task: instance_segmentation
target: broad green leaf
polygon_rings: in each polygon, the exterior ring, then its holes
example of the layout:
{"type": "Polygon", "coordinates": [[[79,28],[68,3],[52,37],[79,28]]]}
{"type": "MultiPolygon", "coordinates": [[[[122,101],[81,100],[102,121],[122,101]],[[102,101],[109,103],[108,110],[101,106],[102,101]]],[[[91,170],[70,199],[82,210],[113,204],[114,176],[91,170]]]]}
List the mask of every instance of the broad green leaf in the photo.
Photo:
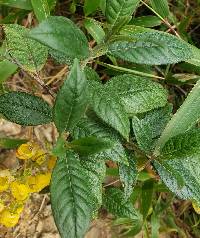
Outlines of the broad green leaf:
{"type": "Polygon", "coordinates": [[[169,189],[180,197],[180,198],[193,200],[200,204],[199,196],[200,192],[199,186],[200,176],[200,168],[199,164],[200,160],[200,151],[199,147],[200,143],[200,129],[194,129],[182,134],[178,135],[168,140],[162,149],[160,158],[159,162],[154,161],[154,165],[156,168],[161,178],[166,185],[169,189]]]}
{"type": "Polygon", "coordinates": [[[10,76],[15,73],[18,67],[14,64],[9,61],[5,60],[4,60],[0,62],[0,83],[2,83],[10,76]]]}
{"type": "Polygon", "coordinates": [[[146,28],[141,26],[133,25],[127,25],[123,27],[120,32],[121,35],[129,36],[129,35],[133,36],[132,35],[140,33],[153,32],[153,33],[157,32],[161,33],[161,31],[154,30],[146,27],[146,28]]]}
{"type": "Polygon", "coordinates": [[[159,155],[160,151],[163,147],[166,142],[171,138],[175,136],[185,132],[189,130],[192,126],[196,124],[200,117],[200,80],[199,80],[189,94],[184,102],[174,115],[165,128],[159,140],[158,140],[154,154],[159,155]]]}
{"type": "Polygon", "coordinates": [[[50,123],[52,120],[52,112],[51,108],[48,103],[43,100],[42,98],[31,95],[26,93],[20,92],[9,92],[11,93],[7,93],[0,96],[0,114],[4,114],[5,118],[12,122],[22,125],[28,126],[32,126],[50,123]]]}
{"type": "Polygon", "coordinates": [[[117,217],[124,218],[129,218],[133,220],[141,220],[141,214],[134,208],[132,203],[128,200],[128,201],[124,198],[124,194],[123,193],[120,189],[114,188],[109,188],[108,190],[107,188],[103,199],[103,206],[111,213],[117,217]]]}
{"type": "Polygon", "coordinates": [[[50,10],[48,2],[48,0],[31,0],[32,5],[33,9],[34,12],[39,22],[40,22],[46,19],[50,14],[50,10]]]}
{"type": "Polygon", "coordinates": [[[187,156],[187,155],[180,158],[175,158],[168,160],[162,160],[162,162],[154,161],[154,165],[161,179],[169,189],[179,197],[182,199],[195,201],[198,205],[199,207],[200,203],[200,157],[195,155],[193,156],[187,156]]]}
{"type": "Polygon", "coordinates": [[[134,33],[136,34],[130,32],[126,35],[124,35],[124,39],[114,40],[109,44],[108,51],[110,54],[120,59],[139,64],[156,65],[171,64],[176,63],[190,59],[193,55],[190,47],[187,43],[172,35],[163,32],[155,31],[147,31],[149,32],[138,33],[134,33]]]}
{"type": "Polygon", "coordinates": [[[120,179],[124,186],[124,193],[125,199],[128,199],[130,196],[132,192],[134,186],[137,180],[138,173],[136,167],[136,163],[133,156],[129,155],[129,161],[128,159],[129,164],[128,165],[119,163],[119,173],[120,179]]]}
{"type": "Polygon", "coordinates": [[[64,57],[71,59],[77,58],[80,59],[86,59],[89,55],[89,49],[87,39],[83,33],[70,19],[60,16],[52,16],[42,22],[36,27],[31,30],[29,36],[34,39],[45,45],[51,49],[64,57]]]}
{"type": "Polygon", "coordinates": [[[165,106],[167,102],[167,93],[165,89],[161,85],[146,78],[135,76],[128,74],[120,75],[113,78],[106,84],[106,90],[109,94],[110,92],[115,93],[120,100],[121,104],[124,106],[125,110],[129,115],[133,115],[138,113],[142,113],[160,107],[165,106]]]}
{"type": "Polygon", "coordinates": [[[84,3],[84,14],[87,16],[96,11],[100,4],[100,1],[102,0],[91,0],[93,1],[89,0],[85,0],[84,3]]]}
{"type": "Polygon", "coordinates": [[[91,192],[93,195],[95,199],[95,203],[93,205],[93,215],[96,216],[95,212],[96,213],[102,204],[102,184],[106,174],[106,169],[105,162],[103,161],[94,161],[88,160],[84,158],[80,160],[82,166],[85,170],[87,174],[91,192]]]}
{"type": "Polygon", "coordinates": [[[154,182],[151,178],[150,180],[148,180],[144,182],[142,187],[141,202],[141,212],[143,216],[144,221],[148,215],[148,213],[151,207],[152,203],[153,194],[154,186],[154,182]]]}
{"type": "Polygon", "coordinates": [[[131,16],[138,5],[140,1],[138,0],[110,0],[106,2],[106,13],[105,11],[107,22],[110,23],[113,27],[113,28],[122,23],[123,21],[124,25],[130,20],[131,16]]]}
{"type": "Polygon", "coordinates": [[[190,131],[178,135],[169,139],[164,146],[161,151],[161,156],[165,159],[169,159],[186,157],[195,156],[199,156],[200,154],[200,129],[194,129],[192,130],[188,130],[190,131]]]}
{"type": "MultiPolygon", "coordinates": [[[[131,24],[138,26],[145,27],[155,27],[161,25],[162,23],[161,19],[156,16],[148,15],[147,16],[143,16],[135,18],[132,19],[130,23],[131,24]]],[[[127,26],[130,27],[130,26],[131,25],[127,26]]]]}
{"type": "Polygon", "coordinates": [[[70,148],[82,156],[87,156],[95,154],[108,149],[112,148],[114,144],[115,143],[110,140],[106,140],[101,138],[94,137],[87,137],[74,140],[68,144],[70,148]]]}
{"type": "Polygon", "coordinates": [[[24,139],[8,138],[0,138],[0,148],[10,149],[14,149],[18,147],[22,144],[26,143],[28,141],[24,139]]]}
{"type": "Polygon", "coordinates": [[[94,115],[91,115],[86,118],[82,118],[74,128],[72,132],[72,136],[76,139],[87,137],[89,136],[93,136],[107,140],[109,140],[114,144],[112,148],[97,154],[96,157],[95,155],[96,160],[111,160],[116,162],[125,163],[127,164],[127,158],[125,150],[122,145],[120,141],[120,139],[116,132],[105,124],[98,118],[93,114],[94,115]]]}
{"type": "Polygon", "coordinates": [[[172,107],[169,103],[165,107],[157,109],[155,109],[146,113],[146,114],[142,116],[143,115],[134,116],[132,119],[132,123],[133,129],[138,145],[141,149],[147,153],[151,152],[155,147],[155,144],[156,140],[160,135],[169,121],[171,117],[172,107]]]}
{"type": "Polygon", "coordinates": [[[28,10],[32,10],[31,0],[0,0],[0,5],[5,5],[11,7],[23,9],[28,10]]]}
{"type": "Polygon", "coordinates": [[[86,79],[90,81],[90,80],[94,81],[92,80],[99,82],[101,82],[101,80],[99,76],[95,70],[90,67],[86,66],[84,69],[84,74],[85,72],[86,79]]]}
{"type": "MultiPolygon", "coordinates": [[[[26,10],[32,10],[32,5],[31,0],[0,0],[0,5],[4,5],[10,7],[18,8],[26,10]]],[[[46,0],[51,11],[54,7],[55,7],[56,3],[57,0],[46,0]]]]}
{"type": "Polygon", "coordinates": [[[95,20],[91,18],[86,18],[84,21],[84,25],[88,32],[94,39],[98,44],[101,43],[105,36],[105,33],[100,24],[100,23],[95,20]]]}
{"type": "Polygon", "coordinates": [[[49,52],[50,56],[54,59],[56,63],[61,64],[65,64],[66,66],[66,64],[70,66],[73,65],[73,59],[69,58],[69,56],[67,56],[67,55],[53,49],[49,48],[49,52]]]}
{"type": "Polygon", "coordinates": [[[170,13],[169,8],[168,1],[166,0],[150,0],[151,5],[155,12],[156,12],[163,18],[164,18],[168,17],[170,13]]]}
{"type": "MultiPolygon", "coordinates": [[[[135,34],[141,33],[145,33],[160,34],[165,34],[167,33],[162,32],[152,29],[134,25],[127,25],[123,27],[120,32],[121,35],[126,35],[134,37],[135,34]]],[[[183,43],[187,44],[187,48],[190,49],[190,57],[186,60],[183,61],[190,63],[188,64],[192,64],[196,66],[200,66],[200,49],[199,49],[196,47],[185,42],[183,43]]],[[[170,36],[169,35],[169,34],[166,35],[170,36]]]]}
{"type": "Polygon", "coordinates": [[[5,41],[6,45],[6,48],[12,61],[17,64],[24,69],[28,71],[39,71],[44,65],[46,63],[48,52],[47,48],[42,45],[38,42],[34,40],[27,38],[27,33],[28,35],[29,30],[19,25],[15,24],[10,24],[2,26],[5,32],[6,39],[5,41]]]}
{"type": "Polygon", "coordinates": [[[82,238],[87,230],[91,219],[92,212],[92,208],[94,200],[90,192],[90,185],[88,180],[88,176],[86,172],[81,165],[77,155],[69,151],[66,154],[59,158],[53,171],[50,188],[51,194],[51,202],[53,214],[55,221],[62,238],[82,238]]]}
{"type": "Polygon", "coordinates": [[[190,45],[193,55],[194,56],[186,61],[187,62],[196,66],[200,66],[200,49],[192,45],[190,45]]]}
{"type": "Polygon", "coordinates": [[[87,103],[88,103],[87,90],[87,81],[85,77],[85,75],[80,68],[79,63],[77,59],[75,59],[74,62],[73,66],[67,78],[64,82],[62,86],[57,95],[56,100],[54,107],[54,121],[59,133],[61,133],[65,130],[71,131],[83,115],[86,109],[87,103]]]}
{"type": "Polygon", "coordinates": [[[118,131],[124,138],[128,140],[129,133],[130,129],[130,125],[129,120],[124,107],[120,101],[118,97],[118,95],[112,94],[111,95],[111,91],[106,91],[102,84],[92,81],[90,83],[90,89],[91,93],[90,98],[90,104],[92,108],[99,117],[109,125],[118,131]]]}

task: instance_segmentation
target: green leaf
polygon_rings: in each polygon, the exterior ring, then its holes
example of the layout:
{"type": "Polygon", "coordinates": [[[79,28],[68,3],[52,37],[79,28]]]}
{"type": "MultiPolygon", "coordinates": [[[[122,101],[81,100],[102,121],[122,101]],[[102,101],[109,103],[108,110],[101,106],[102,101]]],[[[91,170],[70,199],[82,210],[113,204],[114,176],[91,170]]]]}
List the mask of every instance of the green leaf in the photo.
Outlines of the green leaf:
{"type": "Polygon", "coordinates": [[[200,178],[200,129],[194,129],[189,131],[169,139],[169,140],[162,149],[159,161],[154,161],[154,165],[160,176],[163,181],[170,190],[178,196],[183,199],[188,199],[196,201],[200,206],[200,182],[199,184],[200,178]]]}
{"type": "Polygon", "coordinates": [[[161,156],[165,159],[181,158],[184,157],[196,156],[200,155],[200,129],[194,129],[187,132],[178,135],[169,139],[164,146],[161,151],[161,156]]]}
{"type": "Polygon", "coordinates": [[[154,181],[152,179],[145,181],[143,184],[142,188],[141,203],[141,212],[143,216],[144,221],[148,215],[148,213],[151,207],[152,203],[154,188],[154,181]]]}
{"type": "Polygon", "coordinates": [[[96,11],[100,4],[100,1],[102,0],[91,0],[93,1],[89,0],[85,0],[84,3],[84,14],[87,16],[96,11]]]}
{"type": "Polygon", "coordinates": [[[87,81],[84,74],[80,68],[79,63],[77,59],[75,59],[74,62],[73,66],[68,77],[64,82],[62,86],[57,95],[56,100],[54,107],[54,121],[59,133],[61,133],[65,130],[71,131],[83,115],[86,109],[87,103],[88,103],[87,90],[87,81]]]}
{"type": "Polygon", "coordinates": [[[128,159],[129,164],[128,165],[119,163],[119,173],[120,179],[124,186],[124,193],[125,199],[128,199],[130,196],[133,190],[133,188],[137,180],[138,173],[136,167],[136,162],[135,162],[133,157],[129,156],[129,161],[128,159]]]}
{"type": "Polygon", "coordinates": [[[99,6],[104,16],[105,16],[106,2],[108,0],[101,0],[100,3],[100,5],[99,6]]]}
{"type": "Polygon", "coordinates": [[[52,58],[57,62],[55,63],[62,64],[66,64],[70,66],[73,64],[73,59],[69,58],[67,55],[53,49],[49,48],[49,53],[52,58]]]}
{"type": "Polygon", "coordinates": [[[28,141],[24,139],[7,138],[0,138],[0,146],[1,148],[10,149],[15,149],[21,145],[22,144],[26,143],[28,141]]]}
{"type": "Polygon", "coordinates": [[[99,76],[95,70],[88,66],[87,65],[84,69],[84,74],[85,72],[86,79],[90,81],[90,80],[94,81],[92,80],[99,82],[101,82],[101,80],[99,76]]]}
{"type": "Polygon", "coordinates": [[[129,120],[124,107],[119,100],[118,96],[114,94],[111,94],[110,91],[106,91],[103,86],[99,83],[92,81],[90,81],[90,93],[91,91],[90,100],[90,104],[92,108],[99,117],[109,125],[118,131],[124,138],[128,140],[130,128],[130,125],[129,120]]]}
{"type": "Polygon", "coordinates": [[[106,13],[105,11],[107,22],[110,23],[113,27],[113,28],[122,22],[124,22],[124,26],[130,19],[130,18],[134,11],[137,7],[140,1],[138,0],[110,0],[106,2],[106,13]]]}
{"type": "Polygon", "coordinates": [[[64,137],[59,137],[56,142],[55,146],[54,146],[52,151],[53,155],[54,155],[58,157],[62,157],[63,155],[64,153],[65,155],[66,149],[66,139],[62,138],[64,137]]]}
{"type": "Polygon", "coordinates": [[[14,0],[0,0],[0,5],[5,5],[11,7],[23,9],[28,10],[32,10],[31,0],[16,0],[18,1],[14,0]]]}
{"type": "Polygon", "coordinates": [[[49,16],[50,16],[50,11],[49,7],[48,0],[31,0],[31,3],[35,14],[39,22],[40,22],[44,20],[49,16]]]}
{"type": "Polygon", "coordinates": [[[128,35],[124,35],[124,40],[116,40],[110,43],[108,48],[108,52],[112,55],[123,60],[131,62],[140,64],[155,65],[172,64],[176,63],[190,59],[193,55],[190,47],[187,43],[172,35],[165,33],[157,31],[147,31],[149,32],[137,33],[133,33],[129,32],[128,35]]]}
{"type": "Polygon", "coordinates": [[[168,140],[173,137],[189,130],[190,129],[196,124],[200,117],[200,80],[199,80],[189,94],[184,102],[174,115],[165,128],[160,138],[157,143],[154,154],[157,156],[161,152],[159,152],[163,147],[168,140]]]}
{"type": "Polygon", "coordinates": [[[133,129],[139,148],[147,153],[152,152],[155,147],[155,142],[156,140],[160,135],[169,121],[171,117],[172,107],[169,103],[165,107],[153,110],[148,112],[143,116],[139,115],[138,117],[134,116],[132,119],[132,123],[133,129]]]}
{"type": "Polygon", "coordinates": [[[191,64],[196,66],[200,66],[200,49],[192,45],[190,45],[193,55],[194,56],[186,61],[187,62],[191,64]]]}
{"type": "Polygon", "coordinates": [[[89,55],[89,51],[87,39],[81,30],[70,20],[64,17],[60,16],[52,16],[45,20],[36,27],[31,30],[29,36],[34,39],[45,45],[62,56],[73,60],[74,58],[82,59],[86,59],[89,55]]]}
{"type": "Polygon", "coordinates": [[[10,76],[15,73],[18,67],[14,64],[6,60],[4,60],[0,62],[0,83],[2,83],[10,76]]]}
{"type": "Polygon", "coordinates": [[[105,33],[100,24],[100,23],[95,20],[91,18],[88,18],[84,20],[84,25],[88,32],[95,40],[98,44],[101,43],[105,36],[105,33]]]}
{"type": "Polygon", "coordinates": [[[55,221],[62,238],[82,238],[87,230],[91,219],[93,201],[93,198],[90,192],[90,186],[87,174],[81,165],[76,155],[69,151],[66,154],[59,158],[53,171],[50,188],[51,194],[51,202],[53,214],[55,221]]]}
{"type": "Polygon", "coordinates": [[[51,108],[48,103],[43,100],[39,97],[34,96],[26,93],[20,92],[9,92],[11,93],[7,93],[0,96],[0,113],[4,115],[6,119],[7,119],[12,122],[22,125],[29,126],[33,126],[50,123],[52,120],[52,112],[51,108]]]}
{"type": "Polygon", "coordinates": [[[151,223],[152,229],[151,234],[151,238],[159,238],[159,233],[160,223],[160,219],[162,219],[158,217],[156,213],[155,215],[154,211],[151,217],[151,223]]]}
{"type": "Polygon", "coordinates": [[[17,64],[24,69],[28,71],[38,71],[43,67],[46,62],[48,53],[47,48],[42,45],[38,42],[34,40],[27,38],[27,33],[28,35],[29,30],[19,25],[15,24],[7,24],[9,25],[4,25],[3,28],[5,32],[6,38],[5,43],[6,41],[6,48],[12,61],[17,64]]]}
{"type": "Polygon", "coordinates": [[[50,10],[54,9],[56,5],[57,1],[58,0],[47,0],[49,7],[50,10]]]}
{"type": "Polygon", "coordinates": [[[124,26],[121,30],[120,33],[122,36],[134,36],[134,34],[143,33],[149,32],[156,33],[154,32],[162,33],[163,33],[163,32],[151,29],[146,27],[146,28],[141,26],[133,25],[128,25],[124,26]]]}
{"type": "Polygon", "coordinates": [[[121,104],[124,106],[125,110],[129,115],[133,115],[139,113],[141,113],[152,110],[152,109],[164,106],[167,102],[167,93],[165,89],[161,85],[146,78],[135,76],[128,74],[120,75],[113,78],[106,84],[106,90],[109,94],[110,92],[115,93],[120,100],[121,104]]]}
{"type": "Polygon", "coordinates": [[[196,201],[199,207],[200,205],[200,159],[199,155],[197,156],[193,155],[195,156],[184,156],[180,159],[181,158],[175,158],[168,160],[162,160],[162,162],[154,161],[154,165],[161,179],[169,189],[179,197],[182,199],[196,201]]]}
{"type": "Polygon", "coordinates": [[[168,2],[167,0],[150,0],[151,5],[155,12],[157,12],[162,18],[166,18],[168,17],[170,13],[169,9],[168,2]]]}
{"type": "Polygon", "coordinates": [[[122,191],[116,188],[109,188],[108,190],[107,188],[103,199],[103,206],[111,213],[117,217],[124,218],[129,218],[133,220],[140,220],[141,218],[141,216],[139,212],[134,208],[132,203],[128,200],[128,202],[124,197],[124,195],[122,191]]]}
{"type": "MultiPolygon", "coordinates": [[[[161,19],[156,16],[148,15],[147,16],[143,16],[135,18],[133,18],[129,24],[132,24],[137,26],[146,27],[155,27],[161,25],[162,23],[161,19]]],[[[130,27],[130,26],[131,25],[127,26],[130,27]]]]}
{"type": "Polygon", "coordinates": [[[72,132],[72,136],[76,139],[82,138],[90,136],[93,136],[107,140],[109,140],[114,144],[112,148],[97,154],[95,157],[96,161],[101,160],[111,160],[117,162],[123,163],[127,163],[127,158],[125,150],[122,145],[120,141],[119,135],[111,128],[109,127],[93,114],[94,115],[90,115],[86,118],[82,118],[75,127],[72,132]]]}
{"type": "MultiPolygon", "coordinates": [[[[4,5],[10,7],[18,8],[28,10],[32,10],[32,6],[31,0],[0,0],[0,5],[4,5]]],[[[50,9],[53,9],[54,8],[56,4],[56,0],[47,0],[47,2],[49,6],[50,9]]],[[[34,2],[33,0],[32,1],[34,2]]]]}
{"type": "Polygon", "coordinates": [[[96,214],[94,213],[96,213],[102,204],[102,184],[104,180],[106,172],[106,168],[105,163],[104,161],[93,161],[85,159],[81,159],[80,161],[82,166],[85,170],[87,174],[91,192],[95,199],[95,203],[93,205],[93,209],[94,217],[96,214]]]}
{"type": "Polygon", "coordinates": [[[113,147],[114,143],[110,140],[106,140],[101,138],[99,138],[92,136],[94,137],[87,137],[75,140],[74,140],[68,144],[71,149],[72,149],[80,155],[83,156],[87,156],[92,155],[98,153],[102,151],[104,151],[113,147]]]}

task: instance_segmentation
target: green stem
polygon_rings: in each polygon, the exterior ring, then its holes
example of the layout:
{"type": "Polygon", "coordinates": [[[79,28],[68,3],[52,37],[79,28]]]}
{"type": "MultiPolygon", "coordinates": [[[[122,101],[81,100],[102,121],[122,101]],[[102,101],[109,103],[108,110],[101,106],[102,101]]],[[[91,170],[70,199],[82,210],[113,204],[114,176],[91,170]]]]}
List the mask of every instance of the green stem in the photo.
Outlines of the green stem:
{"type": "Polygon", "coordinates": [[[119,71],[129,73],[136,75],[142,76],[145,77],[160,79],[162,79],[162,80],[165,78],[158,76],[142,72],[130,69],[118,66],[112,65],[98,61],[96,61],[96,63],[107,68],[108,68],[119,71]]]}

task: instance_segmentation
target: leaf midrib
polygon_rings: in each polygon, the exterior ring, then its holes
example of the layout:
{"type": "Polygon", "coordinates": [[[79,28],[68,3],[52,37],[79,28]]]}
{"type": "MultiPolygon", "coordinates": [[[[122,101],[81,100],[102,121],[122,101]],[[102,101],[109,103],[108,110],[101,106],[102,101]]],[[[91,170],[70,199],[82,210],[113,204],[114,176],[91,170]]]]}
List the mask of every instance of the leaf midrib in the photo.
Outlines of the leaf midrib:
{"type": "Polygon", "coordinates": [[[74,211],[73,214],[73,218],[75,226],[74,228],[75,230],[75,237],[77,237],[77,225],[76,227],[77,222],[76,215],[77,217],[77,212],[75,204],[74,191],[72,184],[73,186],[73,184],[71,175],[69,165],[67,162],[68,162],[67,160],[67,156],[65,159],[66,170],[68,174],[69,181],[69,185],[72,198],[72,202],[73,210],[74,211]]]}

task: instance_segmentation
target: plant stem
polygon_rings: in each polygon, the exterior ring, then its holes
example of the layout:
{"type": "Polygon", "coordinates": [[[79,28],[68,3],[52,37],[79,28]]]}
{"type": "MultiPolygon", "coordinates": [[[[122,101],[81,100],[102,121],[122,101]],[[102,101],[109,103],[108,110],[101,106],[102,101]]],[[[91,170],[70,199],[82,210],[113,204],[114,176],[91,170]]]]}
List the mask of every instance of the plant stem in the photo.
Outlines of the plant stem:
{"type": "Polygon", "coordinates": [[[146,73],[138,71],[131,69],[126,68],[118,66],[112,65],[98,61],[95,61],[96,63],[105,67],[108,68],[123,72],[131,73],[132,74],[141,76],[146,77],[159,79],[163,79],[162,80],[166,78],[162,77],[146,73]]]}

